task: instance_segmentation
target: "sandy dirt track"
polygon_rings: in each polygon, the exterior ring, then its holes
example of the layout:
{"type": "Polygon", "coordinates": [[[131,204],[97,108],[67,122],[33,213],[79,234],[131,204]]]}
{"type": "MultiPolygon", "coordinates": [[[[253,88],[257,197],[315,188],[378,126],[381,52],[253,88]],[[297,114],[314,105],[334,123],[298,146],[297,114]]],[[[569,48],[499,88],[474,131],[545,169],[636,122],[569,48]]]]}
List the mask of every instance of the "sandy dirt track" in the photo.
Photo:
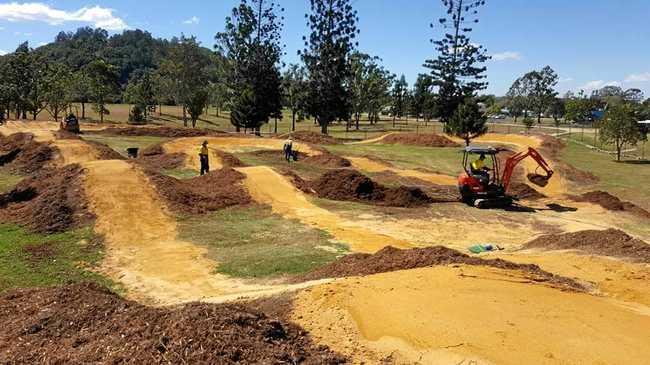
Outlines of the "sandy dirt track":
{"type": "Polygon", "coordinates": [[[296,219],[307,225],[325,230],[336,239],[349,244],[352,251],[373,253],[388,245],[400,248],[413,247],[408,242],[382,235],[368,230],[359,224],[343,218],[338,215],[328,211],[313,204],[303,193],[298,190],[284,177],[268,167],[254,167],[238,168],[237,170],[245,174],[246,178],[244,182],[247,189],[255,201],[271,206],[273,211],[289,219],[296,219]]]}
{"type": "MultiPolygon", "coordinates": [[[[175,139],[164,144],[163,147],[167,153],[184,153],[188,156],[186,163],[189,167],[196,169],[200,169],[200,164],[197,156],[200,147],[203,141],[207,140],[210,149],[216,149],[230,153],[244,152],[256,150],[282,150],[285,141],[280,139],[259,138],[217,137],[190,137],[175,139]]],[[[318,155],[320,152],[311,148],[308,144],[293,141],[294,150],[311,155],[318,155]]],[[[219,157],[213,152],[210,157],[210,164],[211,169],[218,169],[222,167],[219,157]]]]}
{"type": "Polygon", "coordinates": [[[435,184],[440,185],[448,185],[453,186],[457,185],[457,178],[448,175],[432,173],[410,169],[401,169],[386,165],[386,164],[363,157],[358,157],[346,156],[345,158],[349,160],[354,168],[371,173],[389,171],[401,176],[415,178],[435,184]]]}
{"type": "Polygon", "coordinates": [[[456,364],[462,363],[495,364],[642,364],[650,357],[647,341],[650,336],[650,316],[614,303],[608,299],[585,294],[567,293],[556,289],[529,283],[519,273],[482,267],[447,266],[395,272],[360,278],[350,278],[309,289],[299,293],[292,318],[312,333],[318,341],[355,358],[356,362],[376,363],[380,360],[389,357],[397,363],[456,364]]]}

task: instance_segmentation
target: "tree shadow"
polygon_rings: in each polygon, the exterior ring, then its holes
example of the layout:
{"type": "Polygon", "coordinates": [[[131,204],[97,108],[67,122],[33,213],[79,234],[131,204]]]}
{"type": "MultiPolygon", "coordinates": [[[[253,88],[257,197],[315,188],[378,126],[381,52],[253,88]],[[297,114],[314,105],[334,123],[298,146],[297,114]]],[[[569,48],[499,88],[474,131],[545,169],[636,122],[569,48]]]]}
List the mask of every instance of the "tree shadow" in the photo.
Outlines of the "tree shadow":
{"type": "Polygon", "coordinates": [[[626,160],[618,162],[624,164],[639,165],[646,165],[650,164],[650,160],[626,160]]]}

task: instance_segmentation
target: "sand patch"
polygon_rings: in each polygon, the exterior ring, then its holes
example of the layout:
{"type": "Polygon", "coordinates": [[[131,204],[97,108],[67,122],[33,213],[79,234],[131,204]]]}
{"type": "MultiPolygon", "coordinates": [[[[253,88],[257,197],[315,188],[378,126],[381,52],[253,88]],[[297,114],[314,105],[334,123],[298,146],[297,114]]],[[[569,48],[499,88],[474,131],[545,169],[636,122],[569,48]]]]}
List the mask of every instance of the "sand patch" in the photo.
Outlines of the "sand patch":
{"type": "Polygon", "coordinates": [[[368,362],[373,363],[388,358],[397,363],[456,364],[472,359],[481,364],[548,364],[643,363],[650,355],[647,339],[650,334],[650,317],[614,304],[606,298],[571,292],[525,283],[519,272],[481,267],[459,266],[426,268],[382,274],[361,278],[348,278],[301,292],[296,299],[292,318],[312,333],[318,342],[331,346],[335,350],[354,357],[355,363],[368,362]]]}

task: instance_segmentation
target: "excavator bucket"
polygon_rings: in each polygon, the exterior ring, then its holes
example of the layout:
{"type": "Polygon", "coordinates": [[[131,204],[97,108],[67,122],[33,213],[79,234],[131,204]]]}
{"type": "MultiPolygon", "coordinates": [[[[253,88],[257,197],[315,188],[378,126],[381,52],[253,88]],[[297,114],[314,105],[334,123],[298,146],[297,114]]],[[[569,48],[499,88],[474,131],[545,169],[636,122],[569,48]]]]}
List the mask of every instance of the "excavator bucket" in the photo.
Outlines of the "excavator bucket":
{"type": "Polygon", "coordinates": [[[549,181],[550,176],[546,176],[532,173],[527,175],[528,180],[534,184],[538,186],[543,187],[547,186],[549,181]]]}

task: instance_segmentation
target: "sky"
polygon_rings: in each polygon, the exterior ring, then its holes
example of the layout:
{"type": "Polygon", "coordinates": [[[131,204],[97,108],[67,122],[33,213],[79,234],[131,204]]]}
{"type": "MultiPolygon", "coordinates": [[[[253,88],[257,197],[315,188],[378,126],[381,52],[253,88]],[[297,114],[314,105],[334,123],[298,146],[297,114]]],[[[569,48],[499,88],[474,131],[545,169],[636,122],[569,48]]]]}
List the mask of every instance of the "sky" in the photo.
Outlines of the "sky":
{"type": "MultiPolygon", "coordinates": [[[[583,89],[588,92],[606,85],[617,85],[624,88],[638,87],[650,98],[650,27],[648,23],[650,0],[488,0],[479,11],[480,20],[472,33],[472,42],[485,46],[493,59],[486,64],[489,86],[485,93],[504,95],[514,80],[528,71],[550,65],[561,77],[556,89],[560,92],[583,89]]],[[[182,34],[196,36],[203,46],[213,48],[215,34],[224,29],[224,19],[240,0],[194,0],[172,1],[148,0],[52,0],[43,2],[0,1],[0,53],[12,52],[20,42],[28,40],[33,47],[51,42],[60,30],[72,31],[81,26],[103,27],[113,33],[136,28],[147,30],[157,37],[168,38],[182,34]]],[[[440,0],[351,0],[359,16],[359,50],[381,58],[385,67],[397,75],[404,74],[411,86],[419,73],[425,73],[424,60],[435,57],[435,51],[429,40],[442,36],[442,29],[428,27],[445,13],[440,0]]],[[[286,54],[284,62],[299,62],[296,52],[303,47],[302,36],[309,34],[304,16],[309,10],[309,0],[275,0],[285,7],[283,37],[286,54]]]]}

